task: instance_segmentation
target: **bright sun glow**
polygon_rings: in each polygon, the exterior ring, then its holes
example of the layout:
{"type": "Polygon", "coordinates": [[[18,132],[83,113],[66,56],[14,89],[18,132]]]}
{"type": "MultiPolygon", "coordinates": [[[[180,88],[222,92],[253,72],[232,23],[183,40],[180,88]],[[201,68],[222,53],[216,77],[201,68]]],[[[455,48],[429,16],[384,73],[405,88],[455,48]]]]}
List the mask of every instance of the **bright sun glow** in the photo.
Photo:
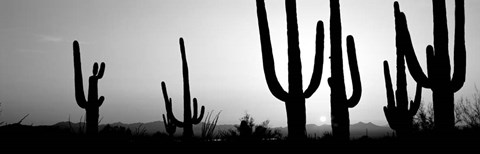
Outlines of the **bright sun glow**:
{"type": "Polygon", "coordinates": [[[326,122],[327,118],[325,116],[321,116],[320,119],[321,122],[326,122]]]}

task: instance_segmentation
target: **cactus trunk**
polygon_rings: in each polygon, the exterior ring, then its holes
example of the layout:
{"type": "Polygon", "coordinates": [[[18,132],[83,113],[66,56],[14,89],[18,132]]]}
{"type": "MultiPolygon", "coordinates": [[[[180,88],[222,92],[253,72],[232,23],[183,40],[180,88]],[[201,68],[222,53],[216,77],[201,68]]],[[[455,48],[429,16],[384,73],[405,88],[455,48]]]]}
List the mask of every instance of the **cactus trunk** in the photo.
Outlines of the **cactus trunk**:
{"type": "Polygon", "coordinates": [[[86,130],[87,134],[93,135],[98,133],[98,126],[99,112],[99,108],[97,107],[86,107],[89,109],[86,109],[86,130]]]}
{"type": "Polygon", "coordinates": [[[184,94],[184,106],[183,104],[184,110],[184,123],[183,127],[184,131],[183,132],[183,136],[188,138],[193,137],[193,128],[192,126],[193,124],[191,120],[191,98],[190,93],[189,78],[189,74],[187,61],[186,56],[184,42],[182,38],[180,39],[180,43],[182,62],[182,68],[183,80],[184,86],[183,84],[184,94]]]}
{"type": "Polygon", "coordinates": [[[292,98],[288,101],[285,102],[287,117],[288,133],[289,139],[294,140],[300,140],[304,138],[306,134],[306,130],[305,126],[306,122],[306,117],[305,98],[299,97],[301,98],[292,98]]]}
{"type": "Polygon", "coordinates": [[[166,130],[169,135],[169,137],[173,137],[175,132],[176,132],[176,126],[172,123],[170,117],[169,119],[165,118],[165,117],[164,113],[162,116],[164,124],[164,126],[166,130]]]}
{"type": "Polygon", "coordinates": [[[349,130],[350,124],[348,108],[346,105],[341,103],[346,101],[338,98],[333,98],[336,96],[333,96],[334,91],[332,88],[331,107],[331,116],[332,130],[332,134],[336,139],[341,140],[349,140],[350,133],[349,130]]]}
{"type": "Polygon", "coordinates": [[[331,56],[331,77],[327,80],[331,89],[331,112],[332,134],[338,140],[345,141],[349,140],[350,135],[349,130],[350,124],[348,107],[349,109],[357,105],[361,96],[361,86],[360,77],[357,64],[354,40],[352,36],[347,36],[347,52],[348,56],[353,88],[353,92],[351,97],[347,99],[345,88],[343,69],[342,46],[341,21],[340,14],[340,7],[339,0],[330,0],[331,16],[330,20],[331,56]]]}
{"type": "Polygon", "coordinates": [[[439,130],[452,129],[455,123],[454,104],[454,94],[453,92],[449,90],[439,89],[434,89],[432,95],[433,95],[434,123],[435,127],[441,129],[439,130]]]}

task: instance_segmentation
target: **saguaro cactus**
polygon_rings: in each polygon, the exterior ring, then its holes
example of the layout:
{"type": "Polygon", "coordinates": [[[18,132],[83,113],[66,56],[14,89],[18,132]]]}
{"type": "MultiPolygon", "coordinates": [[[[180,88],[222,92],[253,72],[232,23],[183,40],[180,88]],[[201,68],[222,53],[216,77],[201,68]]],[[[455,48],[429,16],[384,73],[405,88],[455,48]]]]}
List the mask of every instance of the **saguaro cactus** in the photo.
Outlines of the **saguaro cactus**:
{"type": "Polygon", "coordinates": [[[341,25],[339,0],[330,0],[331,16],[330,22],[331,54],[331,76],[328,80],[328,83],[331,89],[331,113],[332,133],[335,138],[341,140],[349,140],[349,129],[350,125],[348,108],[352,108],[357,105],[361,97],[362,88],[357,63],[354,40],[351,35],[347,36],[347,51],[353,88],[353,94],[348,100],[346,95],[343,70],[341,25]]]}
{"type": "Polygon", "coordinates": [[[85,98],[83,86],[81,63],[79,43],[75,40],[73,43],[74,67],[75,94],[75,96],[77,103],[81,108],[86,110],[86,116],[87,134],[94,135],[98,133],[98,126],[99,108],[103,103],[105,99],[103,96],[98,97],[98,80],[102,78],[104,74],[105,68],[105,63],[102,62],[99,71],[98,63],[94,63],[93,68],[93,74],[89,77],[88,100],[88,102],[85,98]]]}
{"type": "Polygon", "coordinates": [[[183,128],[183,137],[187,139],[193,137],[193,124],[199,124],[203,118],[204,114],[205,107],[203,105],[201,108],[200,114],[201,115],[197,116],[197,99],[193,97],[193,115],[192,117],[190,102],[191,99],[190,94],[189,81],[188,72],[188,68],[185,51],[184,43],[183,38],[180,38],[180,44],[182,60],[183,71],[184,93],[184,121],[180,122],[174,115],[172,109],[172,102],[171,98],[169,98],[166,87],[165,82],[161,83],[163,93],[166,106],[167,116],[168,120],[175,125],[183,128]]]}
{"type": "Polygon", "coordinates": [[[445,0],[432,0],[433,6],[434,46],[428,45],[426,49],[428,76],[424,73],[417,60],[411,39],[408,29],[406,18],[404,13],[400,11],[398,2],[394,2],[394,9],[397,38],[401,39],[400,45],[405,52],[405,56],[408,68],[415,81],[423,87],[432,89],[434,112],[434,124],[436,129],[441,130],[450,130],[455,126],[454,105],[454,93],[461,89],[465,81],[466,67],[466,59],[465,36],[464,31],[465,27],[464,0],[456,0],[455,21],[454,64],[453,78],[450,74],[451,72],[450,60],[448,48],[448,31],[446,13],[445,0]]]}
{"type": "Polygon", "coordinates": [[[422,87],[418,83],[416,87],[416,92],[414,101],[410,101],[410,109],[408,109],[408,99],[405,69],[404,56],[401,52],[401,50],[397,50],[397,89],[394,94],[391,82],[389,67],[387,61],[384,61],[384,70],[385,80],[387,99],[387,106],[384,107],[384,112],[390,127],[396,131],[398,136],[405,136],[409,134],[412,129],[413,117],[419,109],[421,98],[422,87]]]}
{"type": "Polygon", "coordinates": [[[257,9],[257,13],[261,44],[263,62],[264,72],[268,87],[273,95],[280,100],[285,102],[287,115],[288,133],[289,138],[294,140],[306,138],[306,133],[305,126],[306,122],[305,99],[310,97],[317,89],[319,87],[322,73],[323,61],[324,37],[323,21],[318,21],[317,25],[316,44],[316,52],[314,68],[310,84],[307,89],[303,92],[302,83],[301,63],[298,34],[298,30],[296,12],[296,4],[295,0],[286,0],[287,26],[289,63],[288,68],[289,73],[288,77],[289,89],[288,93],[282,88],[276,76],[273,57],[266,11],[264,0],[256,0],[257,9]]]}

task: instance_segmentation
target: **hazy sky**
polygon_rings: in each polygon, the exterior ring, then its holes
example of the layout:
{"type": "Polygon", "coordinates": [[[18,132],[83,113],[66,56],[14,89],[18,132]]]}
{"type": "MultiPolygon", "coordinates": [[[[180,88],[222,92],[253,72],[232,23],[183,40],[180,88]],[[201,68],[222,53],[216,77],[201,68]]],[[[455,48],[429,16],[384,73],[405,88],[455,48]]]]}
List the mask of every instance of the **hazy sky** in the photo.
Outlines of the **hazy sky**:
{"type": "MultiPolygon", "coordinates": [[[[190,74],[191,93],[206,110],[222,111],[219,124],[239,124],[238,119],[247,111],[258,122],[270,119],[272,126],[286,126],[286,112],[284,103],[277,99],[270,93],[264,77],[256,12],[255,0],[143,0],[139,1],[123,0],[1,0],[0,5],[0,102],[2,102],[0,120],[10,123],[16,122],[27,114],[31,114],[23,123],[37,125],[54,123],[68,120],[69,115],[74,123],[86,112],[78,106],[74,98],[72,41],[77,39],[80,43],[85,88],[94,62],[106,62],[105,77],[99,81],[99,94],[107,98],[100,109],[100,115],[103,119],[102,123],[123,122],[148,122],[160,120],[165,108],[160,83],[165,80],[170,95],[174,102],[174,114],[181,119],[183,115],[183,95],[181,61],[178,41],[179,37],[184,37],[190,74]]],[[[341,0],[341,10],[344,41],[347,35],[354,35],[363,91],[359,104],[350,110],[351,123],[362,121],[385,125],[386,121],[382,107],[386,105],[385,87],[382,61],[389,60],[392,79],[395,83],[395,38],[393,0],[341,0]]],[[[313,67],[316,22],[321,19],[325,25],[325,56],[321,86],[307,102],[307,123],[322,124],[320,117],[325,116],[330,123],[330,89],[326,81],[330,74],[330,49],[329,28],[330,12],[328,0],[299,0],[297,4],[304,87],[309,83],[313,67]]],[[[471,96],[480,78],[479,62],[480,52],[480,0],[465,0],[466,26],[467,70],[466,81],[462,89],[455,94],[455,98],[471,96]]],[[[408,24],[416,52],[422,66],[425,71],[425,46],[433,43],[432,5],[430,0],[399,0],[401,10],[406,13],[408,24]]],[[[284,0],[271,0],[266,2],[277,75],[283,87],[287,90],[287,42],[284,0]]],[[[447,8],[451,54],[453,49],[454,15],[454,0],[448,0],[447,8]]],[[[351,82],[345,52],[344,56],[347,96],[351,96],[351,82]]],[[[422,101],[430,103],[432,95],[430,89],[423,89],[422,101]]],[[[408,74],[409,96],[413,99],[415,83],[408,74]]]]}

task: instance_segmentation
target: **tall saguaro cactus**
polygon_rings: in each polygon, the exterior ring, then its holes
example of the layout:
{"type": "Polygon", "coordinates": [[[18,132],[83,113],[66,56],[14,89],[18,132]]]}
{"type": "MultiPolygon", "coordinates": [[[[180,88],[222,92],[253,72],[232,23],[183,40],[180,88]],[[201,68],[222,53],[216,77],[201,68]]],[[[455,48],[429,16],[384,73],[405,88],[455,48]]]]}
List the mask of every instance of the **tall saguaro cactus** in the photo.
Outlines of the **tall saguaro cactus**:
{"type": "Polygon", "coordinates": [[[357,63],[354,40],[351,35],[347,36],[347,51],[353,88],[353,94],[348,100],[346,95],[343,70],[341,25],[339,0],[330,0],[331,16],[330,22],[331,54],[331,76],[328,80],[328,83],[331,89],[331,113],[332,133],[335,138],[341,140],[349,140],[350,135],[349,130],[350,124],[348,108],[352,108],[357,105],[361,97],[362,88],[357,63]]]}
{"type": "Polygon", "coordinates": [[[191,114],[191,109],[190,100],[191,102],[190,92],[188,72],[188,68],[183,38],[180,38],[180,44],[182,60],[183,71],[184,93],[184,121],[182,122],[178,120],[175,117],[172,110],[172,102],[171,98],[169,98],[166,87],[165,82],[161,83],[163,93],[166,106],[167,116],[167,120],[177,126],[183,128],[183,137],[187,139],[193,137],[193,124],[199,124],[203,118],[204,114],[205,107],[203,105],[201,108],[200,114],[201,115],[197,116],[197,109],[198,107],[196,98],[193,98],[193,117],[191,114]]]}
{"type": "Polygon", "coordinates": [[[306,138],[306,131],[305,127],[306,121],[305,99],[311,97],[318,87],[319,87],[322,73],[323,61],[324,35],[323,21],[318,21],[317,25],[316,44],[316,52],[314,68],[310,84],[307,89],[303,92],[302,83],[301,61],[300,56],[299,39],[296,10],[296,4],[295,0],[285,0],[287,19],[288,51],[289,62],[288,69],[289,73],[288,77],[289,89],[288,93],[282,88],[276,76],[269,29],[264,0],[256,0],[257,9],[257,13],[261,44],[264,72],[268,87],[273,95],[280,100],[285,102],[287,115],[288,133],[289,138],[293,140],[300,140],[306,138]]]}
{"type": "Polygon", "coordinates": [[[401,40],[401,47],[405,52],[405,56],[408,68],[415,81],[423,87],[431,89],[433,97],[434,117],[434,124],[436,129],[441,130],[450,130],[455,126],[454,105],[454,93],[461,89],[465,81],[466,67],[465,29],[464,0],[456,0],[455,17],[455,26],[454,63],[454,68],[453,77],[450,76],[451,71],[450,60],[448,48],[448,29],[447,24],[445,0],[432,0],[433,6],[434,46],[428,45],[426,49],[428,76],[425,74],[420,66],[416,56],[408,29],[406,18],[404,13],[400,11],[398,2],[394,2],[394,8],[396,31],[397,35],[401,40]]]}
{"type": "Polygon", "coordinates": [[[75,96],[77,103],[81,108],[86,110],[86,116],[87,134],[94,135],[98,133],[98,126],[99,108],[103,103],[105,99],[103,96],[98,97],[98,80],[102,78],[104,74],[105,68],[105,63],[102,62],[99,71],[98,63],[94,63],[93,68],[92,76],[89,77],[88,100],[87,102],[84,94],[82,74],[80,52],[79,44],[76,40],[73,43],[74,67],[75,94],[75,96]]]}

